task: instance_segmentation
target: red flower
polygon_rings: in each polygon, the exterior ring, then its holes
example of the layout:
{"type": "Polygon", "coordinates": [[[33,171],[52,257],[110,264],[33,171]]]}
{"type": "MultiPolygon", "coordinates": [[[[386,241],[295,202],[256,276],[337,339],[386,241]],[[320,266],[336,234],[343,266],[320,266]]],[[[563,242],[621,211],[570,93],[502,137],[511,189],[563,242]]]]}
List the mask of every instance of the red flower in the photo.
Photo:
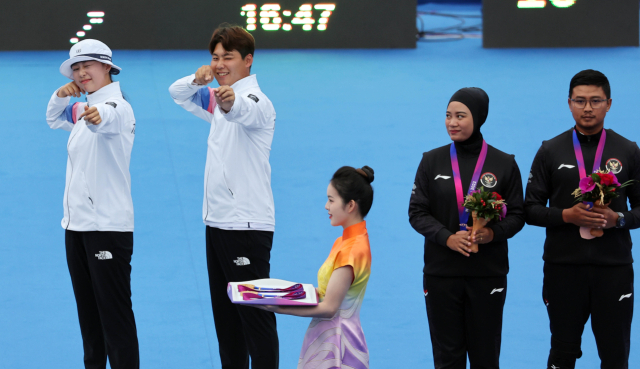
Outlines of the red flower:
{"type": "Polygon", "coordinates": [[[498,193],[494,192],[492,192],[493,196],[496,200],[501,200],[503,199],[498,193]]]}
{"type": "Polygon", "coordinates": [[[609,186],[613,184],[614,182],[614,177],[612,174],[598,173],[598,176],[599,174],[601,180],[600,182],[602,185],[609,186]]]}

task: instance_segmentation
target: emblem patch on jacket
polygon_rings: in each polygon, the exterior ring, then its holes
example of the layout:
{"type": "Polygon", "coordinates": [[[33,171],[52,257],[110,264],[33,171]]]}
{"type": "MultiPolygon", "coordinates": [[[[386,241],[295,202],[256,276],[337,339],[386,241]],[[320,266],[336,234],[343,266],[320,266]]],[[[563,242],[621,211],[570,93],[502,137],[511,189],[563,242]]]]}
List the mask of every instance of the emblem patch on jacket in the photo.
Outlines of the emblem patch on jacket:
{"type": "Polygon", "coordinates": [[[253,100],[257,103],[259,100],[260,99],[256,96],[252,94],[249,94],[247,97],[253,100]]]}
{"type": "Polygon", "coordinates": [[[497,180],[496,176],[492,173],[488,172],[481,174],[481,178],[480,181],[483,186],[487,188],[492,188],[496,186],[497,184],[497,180]]]}
{"type": "Polygon", "coordinates": [[[114,108],[118,107],[117,106],[117,104],[113,102],[106,102],[105,104],[112,106],[114,108]]]}
{"type": "Polygon", "coordinates": [[[606,161],[606,168],[612,173],[616,174],[620,173],[622,169],[622,165],[620,161],[618,159],[612,158],[606,161]]]}

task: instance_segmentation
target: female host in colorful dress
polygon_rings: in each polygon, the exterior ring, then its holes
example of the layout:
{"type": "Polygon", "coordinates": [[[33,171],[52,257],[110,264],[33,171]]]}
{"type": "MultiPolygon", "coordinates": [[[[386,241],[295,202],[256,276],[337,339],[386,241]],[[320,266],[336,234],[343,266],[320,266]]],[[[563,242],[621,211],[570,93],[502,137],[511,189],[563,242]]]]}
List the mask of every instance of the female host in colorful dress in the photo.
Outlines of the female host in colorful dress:
{"type": "Polygon", "coordinates": [[[409,206],[409,217],[412,227],[425,237],[423,282],[435,367],[442,369],[465,369],[467,354],[471,368],[499,368],[503,308],[507,292],[508,254],[508,240],[524,227],[523,194],[520,172],[514,157],[486,144],[480,130],[488,115],[489,98],[481,88],[463,88],[453,95],[447,107],[445,126],[452,143],[424,153],[417,172],[409,206]],[[498,222],[492,221],[484,228],[474,233],[467,230],[472,224],[472,220],[462,208],[464,196],[480,187],[501,194],[507,204],[508,210],[505,218],[498,222]],[[477,253],[472,252],[471,243],[479,244],[477,253]]]}
{"type": "Polygon", "coordinates": [[[284,306],[262,306],[262,308],[278,313],[313,318],[305,335],[297,369],[327,368],[345,368],[364,369],[369,368],[369,355],[359,315],[370,273],[371,257],[367,228],[364,219],[371,207],[373,199],[373,189],[370,184],[374,179],[374,170],[367,166],[359,169],[346,166],[339,169],[333,176],[327,190],[328,200],[325,207],[329,213],[332,226],[343,226],[343,234],[335,242],[328,257],[318,272],[318,291],[321,303],[312,307],[284,306]]]}
{"type": "Polygon", "coordinates": [[[134,222],[129,166],[135,131],[135,120],[132,109],[123,96],[118,82],[113,82],[112,75],[118,74],[122,69],[112,63],[112,51],[101,41],[88,39],[75,44],[70,51],[70,58],[60,65],[60,72],[72,81],[54,91],[47,108],[46,117],[50,128],[70,131],[67,147],[68,154],[62,226],[65,230],[66,256],[76,301],[84,349],[84,364],[87,369],[104,369],[108,359],[112,369],[139,369],[139,356],[136,326],[132,309],[130,280],[134,222]],[[70,103],[70,97],[80,97],[86,93],[86,103],[70,103]]]}

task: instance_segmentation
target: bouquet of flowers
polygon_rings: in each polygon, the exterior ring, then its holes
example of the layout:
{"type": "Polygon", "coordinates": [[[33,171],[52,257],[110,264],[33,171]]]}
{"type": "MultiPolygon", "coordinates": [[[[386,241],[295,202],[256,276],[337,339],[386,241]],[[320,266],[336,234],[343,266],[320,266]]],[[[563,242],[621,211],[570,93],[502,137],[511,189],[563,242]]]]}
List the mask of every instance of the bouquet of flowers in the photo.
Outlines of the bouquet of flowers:
{"type": "MultiPolygon", "coordinates": [[[[489,221],[494,220],[500,221],[506,216],[507,210],[506,202],[504,200],[498,193],[486,191],[483,186],[466,196],[463,206],[465,208],[472,213],[473,223],[473,231],[479,230],[485,227],[489,221]]],[[[478,244],[473,244],[469,248],[474,252],[478,252],[478,244]]]]}
{"type": "MultiPolygon", "coordinates": [[[[607,208],[611,201],[619,196],[617,189],[623,188],[637,182],[636,180],[630,180],[622,184],[619,183],[615,174],[605,171],[599,170],[580,180],[579,187],[572,194],[576,198],[576,202],[582,202],[588,206],[590,211],[595,206],[602,208],[607,208]]],[[[581,236],[586,239],[592,239],[596,237],[601,237],[604,233],[602,229],[592,229],[585,227],[580,227],[581,236]]]]}

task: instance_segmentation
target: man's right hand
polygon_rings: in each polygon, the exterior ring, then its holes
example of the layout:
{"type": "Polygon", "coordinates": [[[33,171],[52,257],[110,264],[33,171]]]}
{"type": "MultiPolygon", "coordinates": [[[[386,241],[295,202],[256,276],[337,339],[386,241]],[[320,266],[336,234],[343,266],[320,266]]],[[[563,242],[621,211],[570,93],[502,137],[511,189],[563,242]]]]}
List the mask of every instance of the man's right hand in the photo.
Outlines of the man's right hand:
{"type": "Polygon", "coordinates": [[[69,96],[78,97],[76,98],[81,97],[81,95],[85,93],[85,90],[81,88],[73,81],[69,83],[64,85],[58,90],[57,95],[58,97],[63,98],[69,96]]]}
{"type": "Polygon", "coordinates": [[[212,82],[214,77],[214,72],[213,68],[209,65],[204,65],[198,69],[195,74],[195,77],[194,82],[199,85],[206,85],[212,82]]]}
{"type": "Polygon", "coordinates": [[[468,257],[470,252],[472,252],[469,247],[471,243],[469,239],[470,237],[470,231],[458,231],[456,234],[449,236],[446,242],[447,246],[452,250],[460,253],[463,255],[468,257]]]}
{"type": "Polygon", "coordinates": [[[603,215],[595,212],[589,211],[589,207],[583,203],[579,203],[572,207],[573,208],[564,209],[562,213],[563,220],[567,223],[571,223],[580,227],[595,228],[604,228],[607,223],[603,215]]]}

